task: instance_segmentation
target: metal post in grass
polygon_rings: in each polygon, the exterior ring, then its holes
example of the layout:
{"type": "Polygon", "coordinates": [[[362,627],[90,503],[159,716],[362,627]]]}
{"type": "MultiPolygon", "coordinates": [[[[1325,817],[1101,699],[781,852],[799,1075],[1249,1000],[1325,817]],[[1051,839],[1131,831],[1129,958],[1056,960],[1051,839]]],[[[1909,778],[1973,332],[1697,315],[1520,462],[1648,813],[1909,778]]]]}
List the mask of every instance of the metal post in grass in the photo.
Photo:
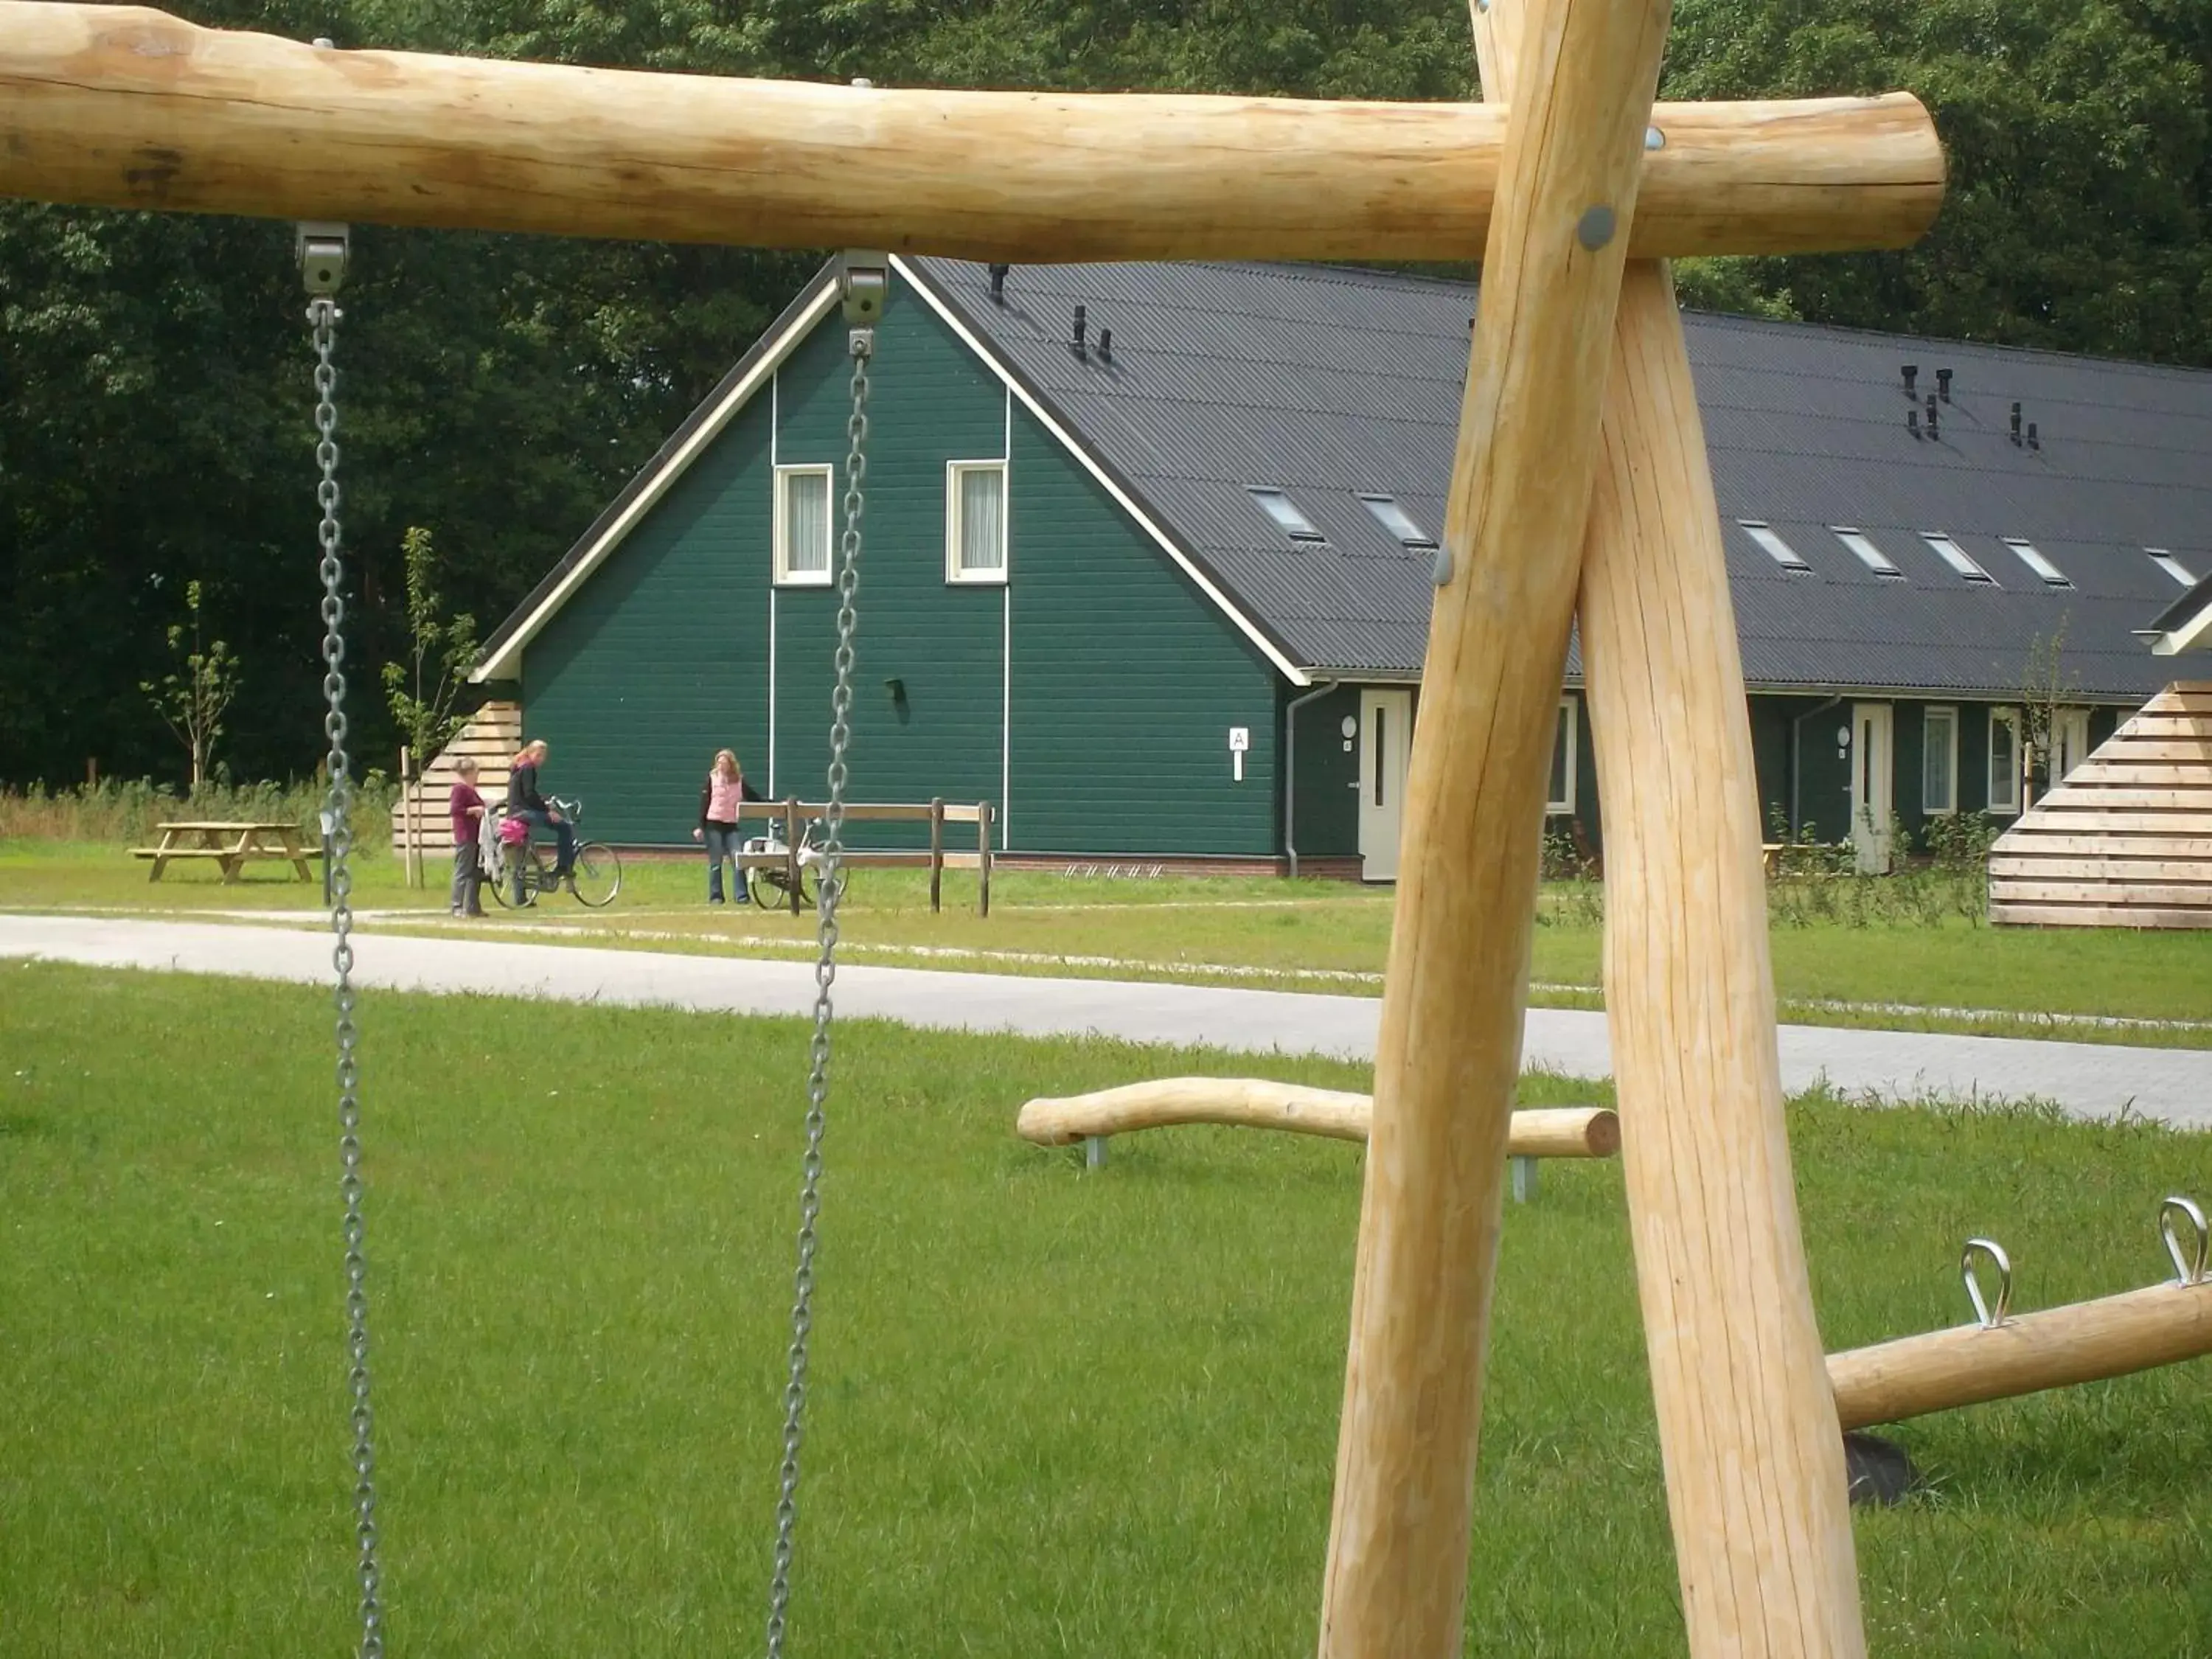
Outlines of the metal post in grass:
{"type": "Polygon", "coordinates": [[[993,806],[988,800],[978,804],[979,889],[978,896],[978,916],[988,918],[989,912],[989,895],[992,863],[992,832],[993,806]]]}
{"type": "Polygon", "coordinates": [[[943,859],[944,801],[941,798],[933,798],[930,803],[929,836],[929,894],[931,912],[935,915],[940,911],[943,859]]]}
{"type": "Polygon", "coordinates": [[[791,915],[797,918],[801,913],[800,884],[799,803],[795,798],[787,798],[783,804],[787,899],[791,915]]]}

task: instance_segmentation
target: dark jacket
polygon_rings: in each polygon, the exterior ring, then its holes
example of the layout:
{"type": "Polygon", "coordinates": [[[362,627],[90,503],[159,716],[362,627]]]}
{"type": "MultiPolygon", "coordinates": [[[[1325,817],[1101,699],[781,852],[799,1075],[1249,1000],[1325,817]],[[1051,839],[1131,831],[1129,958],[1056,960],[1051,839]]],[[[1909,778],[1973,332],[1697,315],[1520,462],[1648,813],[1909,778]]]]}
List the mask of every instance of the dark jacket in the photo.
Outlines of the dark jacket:
{"type": "Polygon", "coordinates": [[[538,767],[533,763],[525,763],[514,768],[507,781],[507,804],[509,811],[528,811],[550,814],[554,810],[538,791],[538,767]]]}

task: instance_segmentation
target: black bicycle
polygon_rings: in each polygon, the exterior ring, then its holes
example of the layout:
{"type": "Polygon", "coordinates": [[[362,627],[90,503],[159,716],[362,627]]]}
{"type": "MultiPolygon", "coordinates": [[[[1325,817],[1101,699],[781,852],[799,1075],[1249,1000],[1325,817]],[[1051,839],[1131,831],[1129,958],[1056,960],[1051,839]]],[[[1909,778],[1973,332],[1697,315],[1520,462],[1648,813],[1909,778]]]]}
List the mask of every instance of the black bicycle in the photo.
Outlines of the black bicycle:
{"type": "MultiPolygon", "coordinates": [[[[743,871],[746,890],[754,903],[764,911],[788,908],[793,877],[788,860],[769,864],[756,864],[743,871]]],[[[814,908],[817,896],[817,868],[821,861],[822,821],[818,817],[810,821],[802,832],[796,860],[799,901],[802,908],[814,908]]],[[[783,859],[788,850],[781,825],[772,823],[767,834],[744,841],[742,850],[748,854],[773,854],[783,859]]]]}
{"type": "MultiPolygon", "coordinates": [[[[498,904],[506,908],[533,907],[538,896],[556,891],[562,884],[555,873],[553,854],[547,845],[527,838],[511,844],[496,831],[483,843],[482,862],[485,881],[498,904]]],[[[587,908],[602,908],[612,902],[621,889],[620,860],[612,848],[603,842],[579,841],[570,873],[574,896],[587,908]]],[[[574,829],[580,817],[581,801],[548,797],[574,829]]]]}

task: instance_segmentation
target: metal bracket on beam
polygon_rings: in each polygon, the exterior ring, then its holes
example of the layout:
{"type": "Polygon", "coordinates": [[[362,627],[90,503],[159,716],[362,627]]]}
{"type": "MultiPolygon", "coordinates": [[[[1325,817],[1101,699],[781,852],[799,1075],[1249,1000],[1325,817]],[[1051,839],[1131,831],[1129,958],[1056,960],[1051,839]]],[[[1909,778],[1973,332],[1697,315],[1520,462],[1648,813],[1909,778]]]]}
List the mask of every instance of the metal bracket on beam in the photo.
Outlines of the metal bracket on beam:
{"type": "Polygon", "coordinates": [[[305,221],[299,222],[295,234],[295,254],[306,290],[312,297],[325,298],[335,295],[343,285],[349,258],[349,226],[341,222],[305,221]]]}

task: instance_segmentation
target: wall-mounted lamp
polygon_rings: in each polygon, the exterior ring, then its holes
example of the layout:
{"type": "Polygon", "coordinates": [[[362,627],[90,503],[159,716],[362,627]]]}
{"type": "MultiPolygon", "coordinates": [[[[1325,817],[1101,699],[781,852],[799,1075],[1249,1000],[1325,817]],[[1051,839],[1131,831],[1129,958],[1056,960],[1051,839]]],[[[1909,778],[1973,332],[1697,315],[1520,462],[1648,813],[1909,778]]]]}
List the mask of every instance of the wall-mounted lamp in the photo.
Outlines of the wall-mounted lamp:
{"type": "Polygon", "coordinates": [[[910,708],[907,689],[903,678],[894,677],[886,678],[884,683],[888,691],[894,711],[902,724],[910,718],[910,708]]]}

